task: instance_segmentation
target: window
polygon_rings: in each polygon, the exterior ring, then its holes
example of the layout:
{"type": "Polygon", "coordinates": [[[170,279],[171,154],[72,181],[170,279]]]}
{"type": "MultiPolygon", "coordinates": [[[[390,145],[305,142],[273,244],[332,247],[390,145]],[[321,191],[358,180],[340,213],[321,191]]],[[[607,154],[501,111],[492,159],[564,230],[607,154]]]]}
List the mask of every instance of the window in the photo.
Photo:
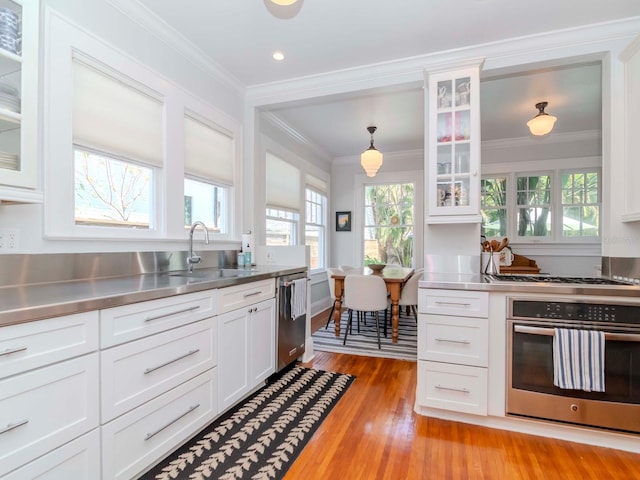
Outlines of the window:
{"type": "Polygon", "coordinates": [[[310,246],[310,254],[311,270],[325,269],[326,247],[327,213],[327,199],[326,195],[308,187],[306,190],[305,229],[305,245],[310,246]]]}
{"type": "Polygon", "coordinates": [[[74,200],[75,224],[81,226],[114,227],[136,229],[153,229],[155,224],[154,211],[154,198],[155,170],[163,166],[162,131],[163,104],[143,87],[88,59],[73,58],[73,108],[74,200]]]}
{"type": "Polygon", "coordinates": [[[562,198],[562,212],[563,218],[562,231],[563,237],[599,237],[599,219],[600,207],[599,196],[599,177],[597,172],[592,171],[574,173],[566,172],[561,174],[562,198]]]}
{"type": "Polygon", "coordinates": [[[577,242],[593,242],[598,240],[600,233],[600,169],[595,167],[581,169],[577,169],[530,174],[526,173],[486,176],[481,181],[481,209],[483,221],[483,233],[488,237],[501,237],[518,238],[522,241],[545,239],[551,241],[577,242]]]}
{"type": "Polygon", "coordinates": [[[266,245],[297,245],[297,235],[299,220],[299,214],[296,212],[292,212],[280,209],[270,208],[266,208],[266,245]]]}
{"type": "Polygon", "coordinates": [[[413,183],[398,183],[394,184],[364,185],[364,264],[376,263],[395,264],[403,266],[412,266],[414,239],[414,195],[415,187],[413,183]]]}
{"type": "Polygon", "coordinates": [[[187,228],[196,220],[203,221],[212,232],[224,234],[229,232],[228,219],[228,200],[234,177],[234,143],[232,135],[210,124],[204,120],[198,119],[194,115],[185,115],[185,169],[184,192],[184,224],[187,228]]]}
{"type": "Polygon", "coordinates": [[[80,225],[87,225],[149,229],[152,225],[151,205],[153,180],[154,176],[152,168],[118,159],[84,149],[75,148],[75,224],[80,225]]]}

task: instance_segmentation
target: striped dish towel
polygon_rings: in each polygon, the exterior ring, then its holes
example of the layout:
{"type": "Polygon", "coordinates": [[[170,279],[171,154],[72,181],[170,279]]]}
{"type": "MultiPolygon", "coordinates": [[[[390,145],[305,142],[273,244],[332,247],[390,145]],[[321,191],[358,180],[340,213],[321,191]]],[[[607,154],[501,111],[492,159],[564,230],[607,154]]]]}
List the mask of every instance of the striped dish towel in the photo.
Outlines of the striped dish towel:
{"type": "Polygon", "coordinates": [[[604,392],[605,388],[604,367],[604,349],[605,341],[603,332],[584,330],[567,329],[555,328],[553,346],[554,380],[554,385],[564,389],[573,389],[587,391],[604,392]]]}
{"type": "Polygon", "coordinates": [[[306,313],[307,293],[307,278],[293,280],[292,292],[291,297],[291,311],[292,319],[294,320],[306,313]]]}

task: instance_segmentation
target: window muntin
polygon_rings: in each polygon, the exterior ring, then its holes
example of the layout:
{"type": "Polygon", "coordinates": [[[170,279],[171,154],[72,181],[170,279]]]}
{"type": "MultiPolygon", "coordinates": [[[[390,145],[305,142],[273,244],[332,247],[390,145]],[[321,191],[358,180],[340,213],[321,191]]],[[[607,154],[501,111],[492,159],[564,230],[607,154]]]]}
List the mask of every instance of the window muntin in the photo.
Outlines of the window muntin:
{"type": "Polygon", "coordinates": [[[551,175],[522,175],[516,177],[516,202],[518,207],[517,216],[517,235],[520,237],[550,237],[552,233],[551,202],[551,175]]]}
{"type": "Polygon", "coordinates": [[[266,245],[272,246],[285,245],[297,245],[297,234],[299,222],[299,214],[296,212],[273,208],[266,208],[266,245]]]}
{"type": "Polygon", "coordinates": [[[307,188],[305,192],[306,199],[305,218],[305,245],[310,246],[310,256],[311,270],[325,269],[326,245],[327,215],[327,196],[310,188],[307,188]]]}
{"type": "Polygon", "coordinates": [[[599,179],[598,172],[592,171],[582,172],[565,172],[561,174],[562,202],[562,213],[563,217],[562,232],[563,237],[598,237],[600,232],[599,223],[600,208],[599,179]]]}
{"type": "Polygon", "coordinates": [[[413,261],[414,214],[414,201],[415,187],[413,183],[393,183],[390,184],[366,185],[364,189],[364,264],[377,263],[393,264],[405,266],[411,266],[413,261]]]}
{"type": "Polygon", "coordinates": [[[88,225],[106,227],[115,227],[135,229],[148,229],[153,228],[152,204],[154,179],[154,169],[150,167],[75,147],[74,151],[75,165],[74,214],[76,225],[88,225]]]}

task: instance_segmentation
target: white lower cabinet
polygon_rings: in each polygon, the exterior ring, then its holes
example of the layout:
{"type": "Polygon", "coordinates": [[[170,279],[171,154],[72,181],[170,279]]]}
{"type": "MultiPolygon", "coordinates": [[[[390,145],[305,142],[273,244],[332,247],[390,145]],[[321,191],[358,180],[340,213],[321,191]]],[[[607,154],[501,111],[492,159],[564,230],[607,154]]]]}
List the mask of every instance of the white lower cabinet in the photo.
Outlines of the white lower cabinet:
{"type": "Polygon", "coordinates": [[[99,392],[98,353],[93,353],[0,380],[0,476],[13,470],[97,427],[99,423],[99,392]]]}
{"type": "Polygon", "coordinates": [[[420,289],[418,297],[419,316],[418,321],[418,382],[416,394],[417,404],[424,407],[442,409],[479,415],[487,415],[488,407],[488,354],[489,348],[488,293],[484,292],[420,289]]]}
{"type": "Polygon", "coordinates": [[[102,479],[127,479],[134,478],[148,469],[210,422],[217,414],[217,369],[213,368],[171,390],[160,396],[102,426],[102,479]]]}
{"type": "Polygon", "coordinates": [[[100,469],[100,429],[96,428],[84,435],[35,460],[1,478],[5,480],[97,480],[100,469]]]}
{"type": "Polygon", "coordinates": [[[275,327],[275,298],[252,305],[246,306],[223,314],[218,317],[219,327],[219,401],[220,411],[224,411],[234,404],[275,371],[276,350],[275,327]]]}

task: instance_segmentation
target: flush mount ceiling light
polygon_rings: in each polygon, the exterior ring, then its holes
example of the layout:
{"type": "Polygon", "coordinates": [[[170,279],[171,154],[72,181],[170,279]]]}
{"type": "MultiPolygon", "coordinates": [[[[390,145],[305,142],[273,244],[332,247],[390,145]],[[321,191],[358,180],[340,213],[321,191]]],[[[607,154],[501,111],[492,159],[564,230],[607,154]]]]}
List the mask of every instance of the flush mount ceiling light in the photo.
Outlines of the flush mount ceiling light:
{"type": "Polygon", "coordinates": [[[371,134],[370,147],[361,154],[361,164],[368,177],[374,177],[383,163],[383,154],[374,147],[374,142],[373,135],[377,128],[376,126],[369,126],[366,130],[371,134]]]}
{"type": "Polygon", "coordinates": [[[302,8],[303,0],[264,0],[265,6],[270,13],[277,18],[282,19],[290,19],[297,15],[302,8]]]}
{"type": "Polygon", "coordinates": [[[279,51],[277,51],[273,53],[272,58],[277,61],[280,61],[284,60],[285,57],[283,53],[279,51]]]}
{"type": "Polygon", "coordinates": [[[539,111],[537,115],[532,119],[527,122],[527,126],[528,126],[532,134],[538,136],[545,135],[551,131],[557,119],[556,117],[548,114],[543,110],[548,106],[548,102],[540,102],[535,105],[539,111]]]}

